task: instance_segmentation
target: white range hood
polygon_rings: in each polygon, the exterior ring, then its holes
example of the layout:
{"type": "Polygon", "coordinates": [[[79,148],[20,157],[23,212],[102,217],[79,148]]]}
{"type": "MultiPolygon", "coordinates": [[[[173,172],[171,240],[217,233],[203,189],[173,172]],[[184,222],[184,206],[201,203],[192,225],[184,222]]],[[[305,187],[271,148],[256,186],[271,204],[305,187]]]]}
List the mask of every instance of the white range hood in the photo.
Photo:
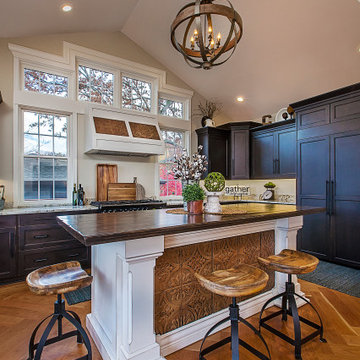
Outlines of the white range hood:
{"type": "Polygon", "coordinates": [[[162,139],[156,115],[150,114],[134,114],[122,111],[94,108],[89,108],[86,118],[86,132],[85,153],[92,153],[114,154],[127,155],[134,155],[141,156],[160,155],[164,154],[165,150],[164,142],[162,139]]]}

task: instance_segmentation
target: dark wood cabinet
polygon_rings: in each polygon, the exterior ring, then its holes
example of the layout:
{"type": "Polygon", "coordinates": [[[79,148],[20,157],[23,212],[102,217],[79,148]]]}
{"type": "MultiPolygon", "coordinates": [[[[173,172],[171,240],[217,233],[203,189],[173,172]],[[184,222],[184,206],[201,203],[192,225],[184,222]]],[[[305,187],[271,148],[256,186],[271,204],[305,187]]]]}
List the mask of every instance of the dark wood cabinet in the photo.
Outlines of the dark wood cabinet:
{"type": "Polygon", "coordinates": [[[262,126],[251,131],[251,178],[256,179],[283,178],[294,178],[296,175],[296,137],[295,120],[288,120],[283,122],[262,126]]]}
{"type": "Polygon", "coordinates": [[[229,179],[233,180],[244,179],[249,179],[250,175],[250,160],[249,155],[250,151],[249,144],[249,129],[245,128],[248,126],[231,125],[230,128],[230,165],[230,174],[229,179]]]}
{"type": "Polygon", "coordinates": [[[74,260],[80,261],[84,267],[90,266],[90,248],[83,245],[60,226],[57,224],[56,217],[63,215],[96,212],[91,210],[90,211],[68,212],[58,212],[33,214],[12,216],[0,216],[0,283],[6,283],[18,280],[22,280],[28,273],[40,267],[62,262],[74,260]]]}
{"type": "Polygon", "coordinates": [[[15,235],[15,229],[0,229],[0,280],[6,279],[5,280],[16,276],[16,259],[15,240],[16,242],[15,235]]]}
{"type": "Polygon", "coordinates": [[[0,221],[0,279],[1,281],[9,279],[16,276],[16,269],[17,261],[16,246],[17,248],[16,239],[16,216],[1,216],[0,221]]]}
{"type": "Polygon", "coordinates": [[[304,217],[304,225],[298,236],[298,249],[311,253],[322,259],[360,268],[360,244],[359,240],[360,226],[360,187],[359,183],[360,173],[360,83],[352,86],[291,105],[296,110],[298,135],[297,201],[299,205],[322,206],[326,208],[326,213],[308,216],[304,217]],[[330,110],[323,113],[324,118],[320,121],[319,108],[330,110]],[[306,127],[304,121],[304,115],[307,123],[306,127]],[[311,125],[311,129],[304,128],[311,125]]]}
{"type": "Polygon", "coordinates": [[[203,146],[203,154],[207,156],[209,165],[208,170],[202,177],[206,177],[209,172],[219,172],[223,174],[226,179],[248,179],[250,176],[250,160],[249,156],[250,152],[249,137],[249,133],[250,129],[259,126],[259,123],[251,122],[235,122],[222,125],[216,128],[203,128],[195,130],[198,136],[198,144],[203,146]]]}
{"type": "Polygon", "coordinates": [[[198,144],[203,146],[202,154],[206,155],[208,160],[208,168],[202,177],[206,177],[210,172],[219,172],[223,174],[225,178],[229,178],[229,166],[228,161],[229,155],[229,135],[228,131],[210,127],[204,127],[206,128],[197,129],[196,132],[198,136],[198,144]]]}

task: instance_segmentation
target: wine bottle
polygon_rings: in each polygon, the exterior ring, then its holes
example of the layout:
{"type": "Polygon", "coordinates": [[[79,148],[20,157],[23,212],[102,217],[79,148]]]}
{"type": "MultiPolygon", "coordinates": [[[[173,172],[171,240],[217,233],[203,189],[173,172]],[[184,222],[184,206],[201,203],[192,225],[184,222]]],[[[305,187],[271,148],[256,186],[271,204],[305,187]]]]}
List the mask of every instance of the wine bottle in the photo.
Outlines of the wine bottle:
{"type": "Polygon", "coordinates": [[[74,184],[74,186],[72,194],[72,205],[75,206],[77,205],[77,195],[76,184],[74,184]]]}

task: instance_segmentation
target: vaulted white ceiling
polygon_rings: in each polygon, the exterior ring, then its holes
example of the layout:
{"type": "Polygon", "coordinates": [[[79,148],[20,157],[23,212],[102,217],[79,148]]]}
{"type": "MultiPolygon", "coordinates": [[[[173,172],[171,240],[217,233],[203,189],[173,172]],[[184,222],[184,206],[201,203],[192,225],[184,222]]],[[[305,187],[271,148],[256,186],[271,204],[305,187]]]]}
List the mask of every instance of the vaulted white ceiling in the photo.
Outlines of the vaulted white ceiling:
{"type": "Polygon", "coordinates": [[[244,35],[231,59],[223,65],[208,71],[190,68],[172,46],[169,37],[170,26],[179,9],[191,0],[73,0],[74,10],[70,13],[64,14],[58,9],[66,1],[52,0],[41,0],[21,1],[2,0],[0,12],[0,37],[10,37],[41,34],[82,31],[120,30],[181,78],[204,97],[216,100],[223,104],[223,110],[235,121],[256,119],[267,113],[273,113],[292,102],[354,83],[360,82],[360,4],[358,0],[230,0],[242,17],[244,24],[244,35]],[[236,102],[237,95],[246,98],[244,103],[236,102]]]}

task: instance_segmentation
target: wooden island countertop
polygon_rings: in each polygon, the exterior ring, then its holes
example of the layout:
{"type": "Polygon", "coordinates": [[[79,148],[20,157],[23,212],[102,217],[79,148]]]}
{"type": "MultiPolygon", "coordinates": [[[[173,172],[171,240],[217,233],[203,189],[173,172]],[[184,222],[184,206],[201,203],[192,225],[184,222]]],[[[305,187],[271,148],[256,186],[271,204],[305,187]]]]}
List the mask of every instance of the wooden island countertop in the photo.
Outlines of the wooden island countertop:
{"type": "Polygon", "coordinates": [[[245,204],[225,205],[227,207],[236,207],[240,210],[246,210],[247,214],[221,215],[212,215],[208,214],[200,215],[190,215],[172,214],[166,213],[167,209],[129,212],[85,214],[61,216],[57,218],[58,223],[84,245],[89,246],[156,236],[161,235],[167,235],[214,228],[272,220],[292,217],[324,212],[324,208],[305,207],[292,205],[266,204],[251,203],[243,203],[245,204]]]}

